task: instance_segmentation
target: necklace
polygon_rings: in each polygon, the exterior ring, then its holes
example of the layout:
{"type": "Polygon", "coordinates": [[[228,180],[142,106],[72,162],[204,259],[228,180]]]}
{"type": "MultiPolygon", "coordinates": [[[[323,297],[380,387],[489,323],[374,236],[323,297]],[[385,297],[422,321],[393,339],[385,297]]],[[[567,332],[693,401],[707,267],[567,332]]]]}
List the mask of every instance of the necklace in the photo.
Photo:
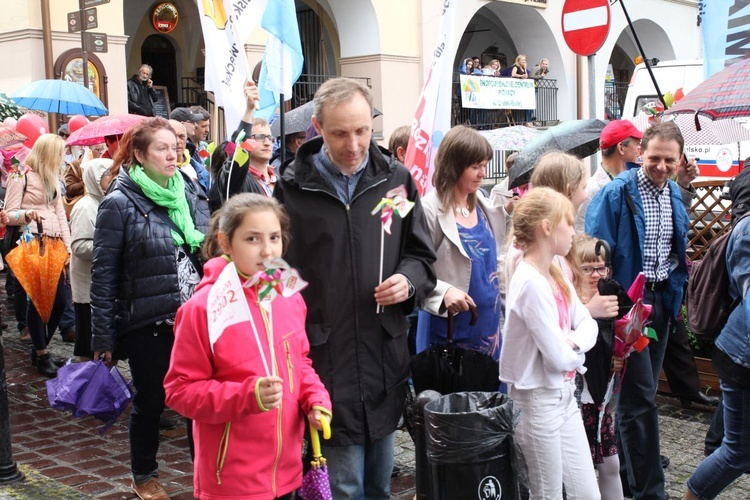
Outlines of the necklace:
{"type": "Polygon", "coordinates": [[[456,213],[460,213],[463,217],[468,218],[470,214],[468,207],[455,207],[454,209],[456,213]]]}

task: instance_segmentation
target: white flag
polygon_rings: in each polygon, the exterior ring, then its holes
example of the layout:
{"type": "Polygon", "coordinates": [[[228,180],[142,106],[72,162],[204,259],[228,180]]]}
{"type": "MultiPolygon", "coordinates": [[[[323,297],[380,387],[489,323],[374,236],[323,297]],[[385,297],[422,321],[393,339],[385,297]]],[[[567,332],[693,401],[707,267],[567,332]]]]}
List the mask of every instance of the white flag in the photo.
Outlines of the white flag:
{"type": "Polygon", "coordinates": [[[420,95],[413,121],[405,159],[405,164],[417,183],[421,195],[432,189],[432,177],[434,170],[434,158],[440,143],[451,126],[450,112],[451,106],[451,95],[454,70],[452,64],[455,55],[454,36],[453,38],[455,11],[457,7],[458,0],[444,0],[439,36],[433,52],[432,64],[420,95]]]}
{"type": "Polygon", "coordinates": [[[244,84],[250,77],[244,46],[250,34],[260,22],[268,0],[201,0],[197,1],[205,45],[205,89],[214,92],[216,99],[216,104],[224,108],[226,128],[229,133],[233,132],[238,126],[245,109],[244,84]]]}

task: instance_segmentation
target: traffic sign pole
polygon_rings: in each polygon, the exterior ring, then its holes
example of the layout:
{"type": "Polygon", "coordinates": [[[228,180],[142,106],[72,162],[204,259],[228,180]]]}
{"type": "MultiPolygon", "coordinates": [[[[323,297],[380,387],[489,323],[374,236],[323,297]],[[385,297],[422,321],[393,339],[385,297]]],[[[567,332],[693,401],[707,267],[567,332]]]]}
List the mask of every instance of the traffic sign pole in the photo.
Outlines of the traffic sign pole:
{"type": "Polygon", "coordinates": [[[79,0],[79,8],[81,23],[81,44],[82,48],[83,82],[85,88],[90,89],[89,85],[88,56],[86,44],[86,26],[87,24],[84,13],[85,7],[85,0],[79,0]]]}

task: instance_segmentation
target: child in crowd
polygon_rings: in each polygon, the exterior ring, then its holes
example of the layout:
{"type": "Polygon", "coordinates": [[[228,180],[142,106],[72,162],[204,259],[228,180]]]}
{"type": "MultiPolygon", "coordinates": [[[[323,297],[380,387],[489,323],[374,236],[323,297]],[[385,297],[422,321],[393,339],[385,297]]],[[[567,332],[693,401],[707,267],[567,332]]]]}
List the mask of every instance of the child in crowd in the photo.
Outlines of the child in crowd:
{"type": "MultiPolygon", "coordinates": [[[[581,411],[593,461],[598,472],[599,489],[603,500],[623,500],[623,494],[619,468],[619,460],[615,437],[614,419],[609,405],[604,406],[602,414],[600,405],[595,404],[584,378],[581,399],[582,404],[581,411]]],[[[575,237],[574,245],[581,268],[583,278],[575,287],[581,302],[588,305],[598,295],[598,282],[609,274],[610,269],[596,252],[596,239],[584,234],[575,237]]],[[[597,315],[589,308],[592,315],[599,319],[614,319],[619,312],[616,306],[597,315]]],[[[613,373],[621,371],[624,359],[614,356],[611,363],[613,373]]],[[[616,296],[613,297],[616,305],[616,296]]]]}
{"type": "Polygon", "coordinates": [[[516,204],[514,212],[514,245],[521,250],[523,257],[511,279],[507,299],[503,347],[500,358],[500,379],[509,385],[509,394],[521,412],[518,439],[528,465],[531,499],[562,498],[563,482],[569,499],[600,499],[592,458],[586,444],[584,427],[575,397],[575,373],[582,370],[585,352],[595,344],[598,326],[576,295],[570,282],[553,262],[554,256],[567,256],[572,244],[575,211],[571,202],[563,195],[547,188],[535,187],[516,204]]]}
{"type": "Polygon", "coordinates": [[[169,370],[164,382],[167,404],[193,421],[193,433],[195,442],[194,493],[196,498],[290,498],[302,482],[302,463],[300,456],[306,416],[312,426],[322,430],[321,420],[331,418],[330,398],[308,358],[309,346],[305,330],[306,305],[298,292],[287,297],[279,294],[269,303],[262,297],[270,279],[264,260],[281,257],[288,238],[289,219],[281,206],[273,198],[247,193],[233,196],[214,217],[204,250],[208,261],[204,267],[205,275],[192,298],[179,309],[175,324],[175,339],[169,370]],[[227,301],[214,301],[210,291],[217,286],[227,301]],[[233,314],[222,314],[223,305],[234,308],[233,314]]]}

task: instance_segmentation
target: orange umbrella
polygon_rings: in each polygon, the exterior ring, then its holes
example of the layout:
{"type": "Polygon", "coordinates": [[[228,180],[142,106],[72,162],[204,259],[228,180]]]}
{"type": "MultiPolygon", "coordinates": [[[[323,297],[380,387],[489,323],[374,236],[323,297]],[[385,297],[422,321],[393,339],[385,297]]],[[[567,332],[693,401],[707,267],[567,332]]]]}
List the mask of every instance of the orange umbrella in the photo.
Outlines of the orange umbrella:
{"type": "MultiPolygon", "coordinates": [[[[17,247],[7,254],[6,261],[34,305],[43,321],[48,323],[54,303],[59,279],[68,256],[67,250],[61,238],[55,238],[43,235],[31,235],[24,233],[17,247]]],[[[41,222],[38,229],[42,230],[41,222]]]]}

